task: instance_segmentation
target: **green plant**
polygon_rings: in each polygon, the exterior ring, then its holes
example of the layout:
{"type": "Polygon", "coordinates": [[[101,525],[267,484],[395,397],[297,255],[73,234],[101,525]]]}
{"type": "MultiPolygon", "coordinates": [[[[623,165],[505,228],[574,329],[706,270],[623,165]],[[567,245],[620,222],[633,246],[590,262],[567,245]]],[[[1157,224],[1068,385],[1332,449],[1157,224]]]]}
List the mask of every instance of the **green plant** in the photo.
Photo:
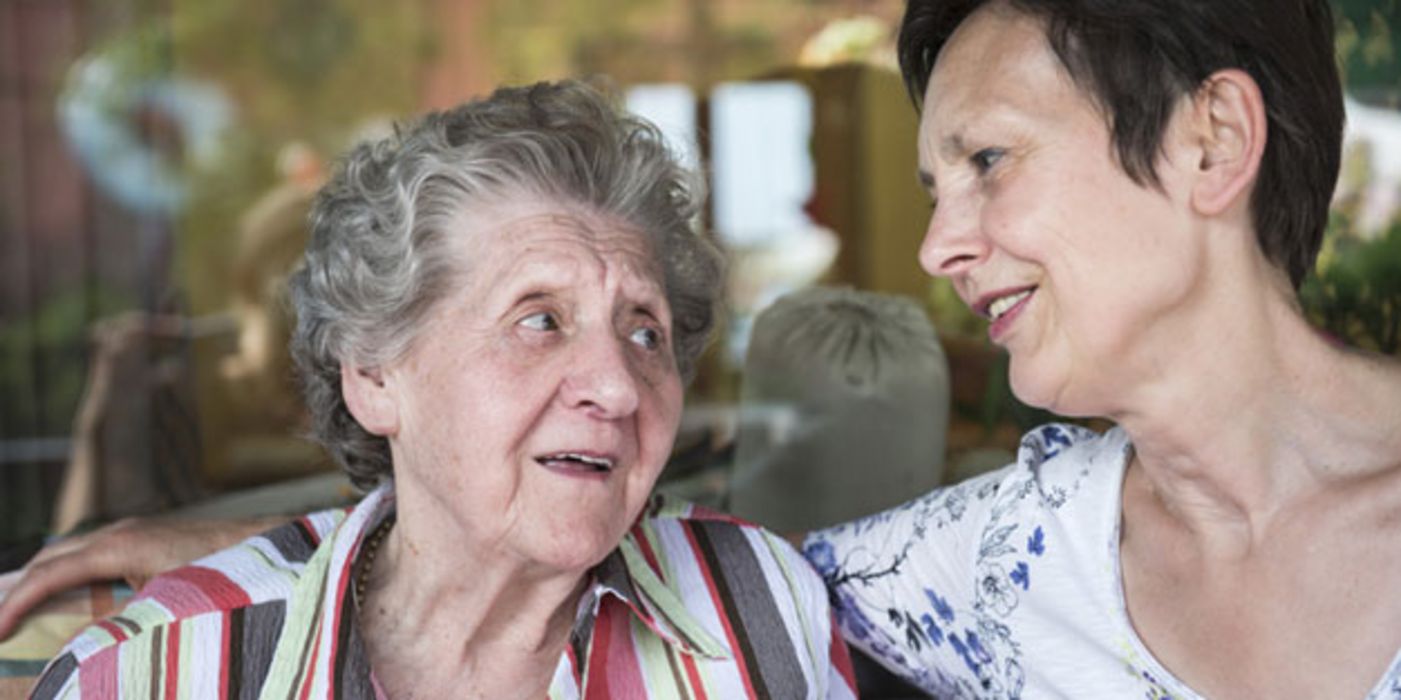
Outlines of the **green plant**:
{"type": "Polygon", "coordinates": [[[1401,348],[1401,219],[1394,220],[1387,230],[1373,239],[1365,240],[1346,234],[1347,219],[1335,217],[1327,246],[1316,271],[1306,279],[1300,290],[1300,300],[1309,318],[1339,340],[1350,345],[1396,356],[1401,348]]]}

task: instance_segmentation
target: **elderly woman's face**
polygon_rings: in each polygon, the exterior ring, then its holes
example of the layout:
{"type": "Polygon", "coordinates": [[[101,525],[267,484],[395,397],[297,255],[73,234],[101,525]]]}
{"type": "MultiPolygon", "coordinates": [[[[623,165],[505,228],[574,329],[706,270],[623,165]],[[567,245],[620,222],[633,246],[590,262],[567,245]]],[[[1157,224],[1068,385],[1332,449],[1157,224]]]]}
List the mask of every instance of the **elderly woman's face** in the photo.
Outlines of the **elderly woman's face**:
{"type": "Polygon", "coordinates": [[[408,354],[383,370],[384,385],[392,390],[398,424],[390,439],[402,519],[417,516],[402,509],[427,502],[426,516],[446,519],[444,527],[460,526],[477,545],[557,569],[581,569],[595,564],[610,552],[639,513],[670,452],[681,412],[683,391],[671,348],[671,314],[648,239],[619,221],[571,208],[528,202],[461,219],[451,236],[461,275],[435,307],[408,354]]]}
{"type": "Polygon", "coordinates": [[[1173,314],[1193,302],[1202,281],[1204,236],[1196,235],[1184,185],[1185,158],[1171,162],[1172,130],[1182,122],[1176,117],[1164,138],[1165,154],[1158,168],[1164,190],[1136,185],[1116,162],[1105,117],[1068,76],[1047,41],[1039,22],[997,3],[976,12],[961,25],[939,56],[927,89],[919,134],[920,170],[937,204],[919,258],[929,273],[949,277],[966,304],[990,320],[990,339],[1009,350],[1012,389],[1025,402],[1070,414],[1100,414],[1113,401],[1112,390],[1160,370],[1151,360],[1154,345],[1160,346],[1173,314]]]}

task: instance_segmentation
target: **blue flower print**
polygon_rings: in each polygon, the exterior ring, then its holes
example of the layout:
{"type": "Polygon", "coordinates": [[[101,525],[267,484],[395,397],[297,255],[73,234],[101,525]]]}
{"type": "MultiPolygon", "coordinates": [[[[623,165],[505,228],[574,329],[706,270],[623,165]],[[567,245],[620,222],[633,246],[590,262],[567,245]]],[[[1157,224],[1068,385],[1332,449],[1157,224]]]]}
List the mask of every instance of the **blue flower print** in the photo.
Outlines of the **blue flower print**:
{"type": "Polygon", "coordinates": [[[833,546],[827,540],[816,540],[806,545],[803,552],[804,556],[819,573],[825,576],[834,571],[837,566],[833,546]]]}
{"type": "Polygon", "coordinates": [[[953,649],[963,660],[966,666],[972,671],[976,673],[977,669],[977,665],[970,655],[967,647],[957,633],[948,635],[948,639],[953,649]]]}
{"type": "Polygon", "coordinates": [[[1028,537],[1027,547],[1027,551],[1036,556],[1042,556],[1045,551],[1045,539],[1043,530],[1041,526],[1037,526],[1032,535],[1028,537]]]}
{"type": "Polygon", "coordinates": [[[929,613],[924,613],[921,618],[925,632],[929,640],[934,646],[938,646],[942,644],[944,640],[944,634],[941,628],[937,624],[934,619],[929,613]]]}
{"type": "Polygon", "coordinates": [[[1175,700],[1174,696],[1162,687],[1161,683],[1149,672],[1145,670],[1140,673],[1141,677],[1151,686],[1144,693],[1145,700],[1175,700]]]}
{"type": "Polygon", "coordinates": [[[1072,439],[1059,425],[1044,425],[1040,430],[1040,436],[1045,446],[1045,453],[1043,459],[1049,460],[1058,454],[1063,447],[1071,447],[1072,439]]]}
{"type": "Polygon", "coordinates": [[[873,625],[862,612],[851,594],[842,590],[838,595],[838,599],[834,611],[840,627],[848,631],[852,638],[858,640],[864,640],[869,636],[873,625]]]}
{"type": "Polygon", "coordinates": [[[1006,665],[1005,676],[1007,688],[1007,697],[1012,698],[1019,698],[1024,687],[1025,683],[1025,674],[1019,663],[1014,659],[1009,659],[1006,665]]]}
{"type": "Polygon", "coordinates": [[[1017,607],[1018,601],[1017,593],[1004,568],[999,563],[986,563],[982,565],[978,583],[977,594],[979,603],[1003,617],[1008,615],[1017,607]]]}
{"type": "Polygon", "coordinates": [[[1014,569],[1009,576],[1012,582],[1018,584],[1025,590],[1029,590],[1029,565],[1025,562],[1019,561],[1014,569]]]}
{"type": "Polygon", "coordinates": [[[970,629],[965,629],[962,640],[957,634],[948,634],[948,640],[955,651],[963,660],[969,670],[977,674],[982,666],[992,661],[992,655],[982,644],[976,632],[970,629]]]}
{"type": "Polygon", "coordinates": [[[934,612],[946,623],[952,623],[955,617],[954,612],[952,607],[945,598],[941,597],[931,589],[925,587],[924,592],[933,607],[934,612]]]}

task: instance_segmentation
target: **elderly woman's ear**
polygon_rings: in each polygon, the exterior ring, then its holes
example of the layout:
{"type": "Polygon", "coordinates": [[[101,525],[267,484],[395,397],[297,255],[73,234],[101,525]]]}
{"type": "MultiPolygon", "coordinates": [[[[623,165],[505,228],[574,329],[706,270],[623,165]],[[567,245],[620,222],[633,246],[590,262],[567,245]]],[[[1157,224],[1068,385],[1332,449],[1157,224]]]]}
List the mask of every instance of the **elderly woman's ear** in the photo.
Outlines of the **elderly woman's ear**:
{"type": "Polygon", "coordinates": [[[1246,211],[1249,206],[1250,191],[1257,177],[1267,137],[1267,126],[1264,101],[1257,83],[1246,72],[1236,69],[1220,70],[1208,77],[1193,96],[1189,113],[1191,138],[1197,151],[1191,203],[1198,213],[1208,216],[1219,215],[1234,207],[1246,211]]]}
{"type": "Polygon", "coordinates": [[[343,397],[350,413],[365,430],[375,435],[388,437],[397,433],[399,420],[397,403],[380,367],[362,367],[352,362],[341,361],[341,384],[343,397]]]}

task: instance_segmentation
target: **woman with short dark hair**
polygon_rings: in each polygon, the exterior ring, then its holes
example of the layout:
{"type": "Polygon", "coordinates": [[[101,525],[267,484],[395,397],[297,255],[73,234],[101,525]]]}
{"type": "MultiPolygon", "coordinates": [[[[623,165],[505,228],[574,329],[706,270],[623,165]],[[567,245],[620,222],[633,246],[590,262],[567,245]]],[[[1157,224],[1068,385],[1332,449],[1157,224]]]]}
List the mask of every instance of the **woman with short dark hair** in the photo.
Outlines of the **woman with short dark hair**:
{"type": "Polygon", "coordinates": [[[1015,464],[877,515],[810,536],[805,552],[832,587],[846,638],[937,697],[1197,698],[1382,698],[1401,687],[1401,503],[1401,362],[1340,347],[1308,325],[1294,293],[1317,254],[1339,165],[1342,103],[1326,0],[911,0],[899,39],[902,69],[922,112],[918,143],[921,179],[936,203],[919,258],[927,272],[948,278],[969,307],[989,321],[989,338],[1008,352],[1010,385],[1021,401],[1065,415],[1106,417],[1118,425],[1102,435],[1064,424],[1041,427],[1024,437],[1015,464]]]}

